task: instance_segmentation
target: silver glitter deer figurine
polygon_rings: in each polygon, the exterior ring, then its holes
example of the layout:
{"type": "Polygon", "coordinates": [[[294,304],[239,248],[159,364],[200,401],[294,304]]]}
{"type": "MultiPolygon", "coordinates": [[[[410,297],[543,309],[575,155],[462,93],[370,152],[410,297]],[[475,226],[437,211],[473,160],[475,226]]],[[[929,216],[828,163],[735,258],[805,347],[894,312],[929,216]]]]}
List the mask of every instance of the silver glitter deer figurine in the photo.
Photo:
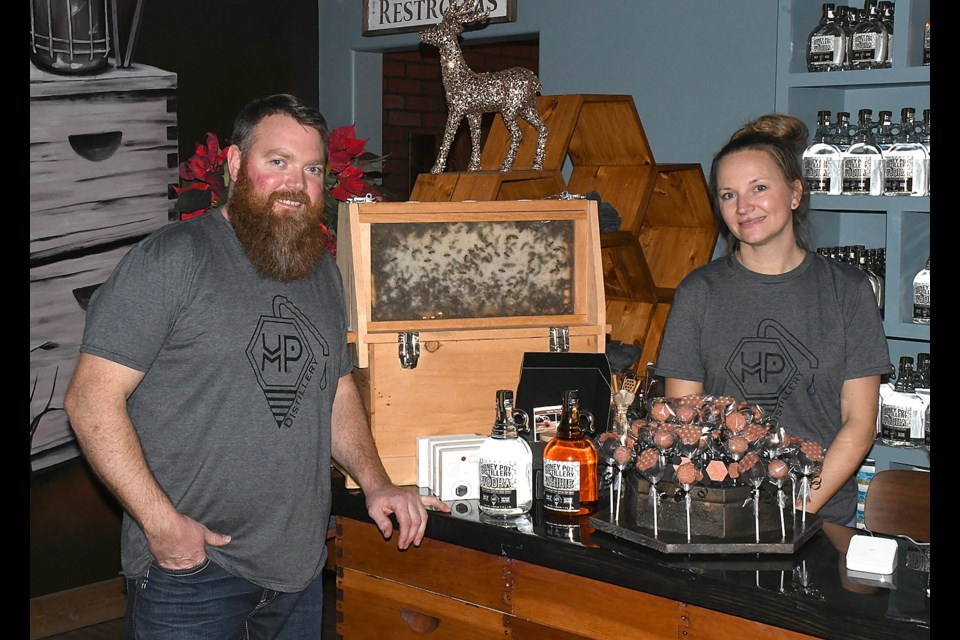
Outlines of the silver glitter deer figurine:
{"type": "Polygon", "coordinates": [[[452,142],[462,120],[466,116],[469,126],[472,147],[468,171],[479,171],[481,150],[481,118],[483,113],[500,112],[511,137],[510,147],[500,167],[501,172],[510,172],[523,134],[517,120],[520,116],[538,131],[537,147],[532,166],[533,170],[542,170],[547,138],[547,128],[536,108],[536,99],[542,88],[539,80],[533,72],[519,66],[496,72],[476,73],[467,66],[457,39],[463,30],[463,25],[485,19],[489,14],[489,9],[482,9],[483,0],[477,0],[472,2],[451,0],[440,22],[420,31],[420,41],[437,47],[440,52],[442,77],[448,104],[448,117],[441,147],[431,173],[438,174],[444,171],[452,142]]]}

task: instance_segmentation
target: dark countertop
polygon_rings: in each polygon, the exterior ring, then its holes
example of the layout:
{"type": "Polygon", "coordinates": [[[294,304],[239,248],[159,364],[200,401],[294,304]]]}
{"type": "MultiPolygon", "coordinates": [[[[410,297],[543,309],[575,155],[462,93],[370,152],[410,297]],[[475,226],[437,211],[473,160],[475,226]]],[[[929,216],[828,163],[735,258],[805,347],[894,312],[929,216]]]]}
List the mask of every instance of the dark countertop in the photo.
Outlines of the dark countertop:
{"type": "MultiPolygon", "coordinates": [[[[858,529],[826,523],[792,554],[705,554],[665,553],[594,528],[585,516],[574,526],[557,523],[537,500],[528,517],[510,526],[498,526],[479,514],[477,499],[449,502],[454,511],[450,515],[432,511],[425,533],[429,538],[554,569],[745,618],[777,627],[832,640],[901,640],[930,637],[930,610],[926,590],[928,574],[906,566],[911,543],[898,538],[898,562],[893,589],[848,576],[845,566],[846,545],[858,529]]],[[[333,471],[333,514],[369,522],[361,490],[346,490],[341,473],[333,471]]]]}

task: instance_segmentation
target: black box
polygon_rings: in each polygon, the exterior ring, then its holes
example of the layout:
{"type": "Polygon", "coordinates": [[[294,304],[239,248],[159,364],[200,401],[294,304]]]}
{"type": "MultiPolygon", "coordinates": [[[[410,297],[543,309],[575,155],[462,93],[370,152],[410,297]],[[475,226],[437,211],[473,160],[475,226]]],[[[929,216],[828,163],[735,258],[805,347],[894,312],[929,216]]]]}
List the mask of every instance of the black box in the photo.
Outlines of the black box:
{"type": "Polygon", "coordinates": [[[543,450],[546,443],[535,439],[534,408],[562,404],[564,390],[575,389],[579,391],[580,407],[594,415],[593,436],[603,432],[608,428],[611,412],[611,374],[609,364],[605,354],[594,353],[548,352],[526,352],[523,357],[521,373],[516,394],[515,406],[527,413],[530,421],[530,431],[523,435],[530,445],[533,453],[533,482],[535,498],[543,499],[543,450]]]}

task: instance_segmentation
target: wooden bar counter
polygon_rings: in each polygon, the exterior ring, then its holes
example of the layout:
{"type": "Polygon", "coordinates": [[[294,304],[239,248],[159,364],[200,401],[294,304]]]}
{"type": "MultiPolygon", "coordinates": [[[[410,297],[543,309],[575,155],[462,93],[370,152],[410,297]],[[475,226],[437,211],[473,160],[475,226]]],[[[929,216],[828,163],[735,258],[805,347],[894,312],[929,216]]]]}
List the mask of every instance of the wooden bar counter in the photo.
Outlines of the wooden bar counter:
{"type": "Polygon", "coordinates": [[[894,589],[865,584],[848,578],[844,562],[846,547],[856,529],[826,524],[794,554],[666,554],[591,528],[587,517],[576,522],[556,521],[537,502],[529,517],[514,527],[497,526],[479,514],[476,500],[452,501],[452,514],[431,513],[425,538],[419,547],[398,551],[395,536],[387,542],[368,518],[361,490],[346,489],[342,474],[333,471],[333,510],[336,517],[337,632],[345,640],[372,638],[495,638],[568,640],[589,638],[606,639],[734,640],[823,638],[833,640],[904,640],[930,637],[930,610],[925,591],[928,574],[906,567],[907,541],[900,541],[894,589]]]}

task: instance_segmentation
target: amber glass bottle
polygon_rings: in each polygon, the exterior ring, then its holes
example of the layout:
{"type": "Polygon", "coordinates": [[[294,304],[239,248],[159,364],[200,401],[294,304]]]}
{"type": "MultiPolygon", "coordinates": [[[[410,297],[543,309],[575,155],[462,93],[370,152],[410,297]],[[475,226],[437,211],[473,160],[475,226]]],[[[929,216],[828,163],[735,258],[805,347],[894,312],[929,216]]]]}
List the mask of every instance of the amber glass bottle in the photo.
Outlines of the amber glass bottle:
{"type": "Polygon", "coordinates": [[[562,415],[556,435],[545,447],[543,457],[544,508],[552,512],[575,516],[593,513],[597,509],[598,497],[598,450],[586,433],[593,431],[593,415],[579,407],[579,390],[565,390],[563,396],[562,415]],[[581,426],[581,421],[586,422],[586,431],[581,426]]]}

